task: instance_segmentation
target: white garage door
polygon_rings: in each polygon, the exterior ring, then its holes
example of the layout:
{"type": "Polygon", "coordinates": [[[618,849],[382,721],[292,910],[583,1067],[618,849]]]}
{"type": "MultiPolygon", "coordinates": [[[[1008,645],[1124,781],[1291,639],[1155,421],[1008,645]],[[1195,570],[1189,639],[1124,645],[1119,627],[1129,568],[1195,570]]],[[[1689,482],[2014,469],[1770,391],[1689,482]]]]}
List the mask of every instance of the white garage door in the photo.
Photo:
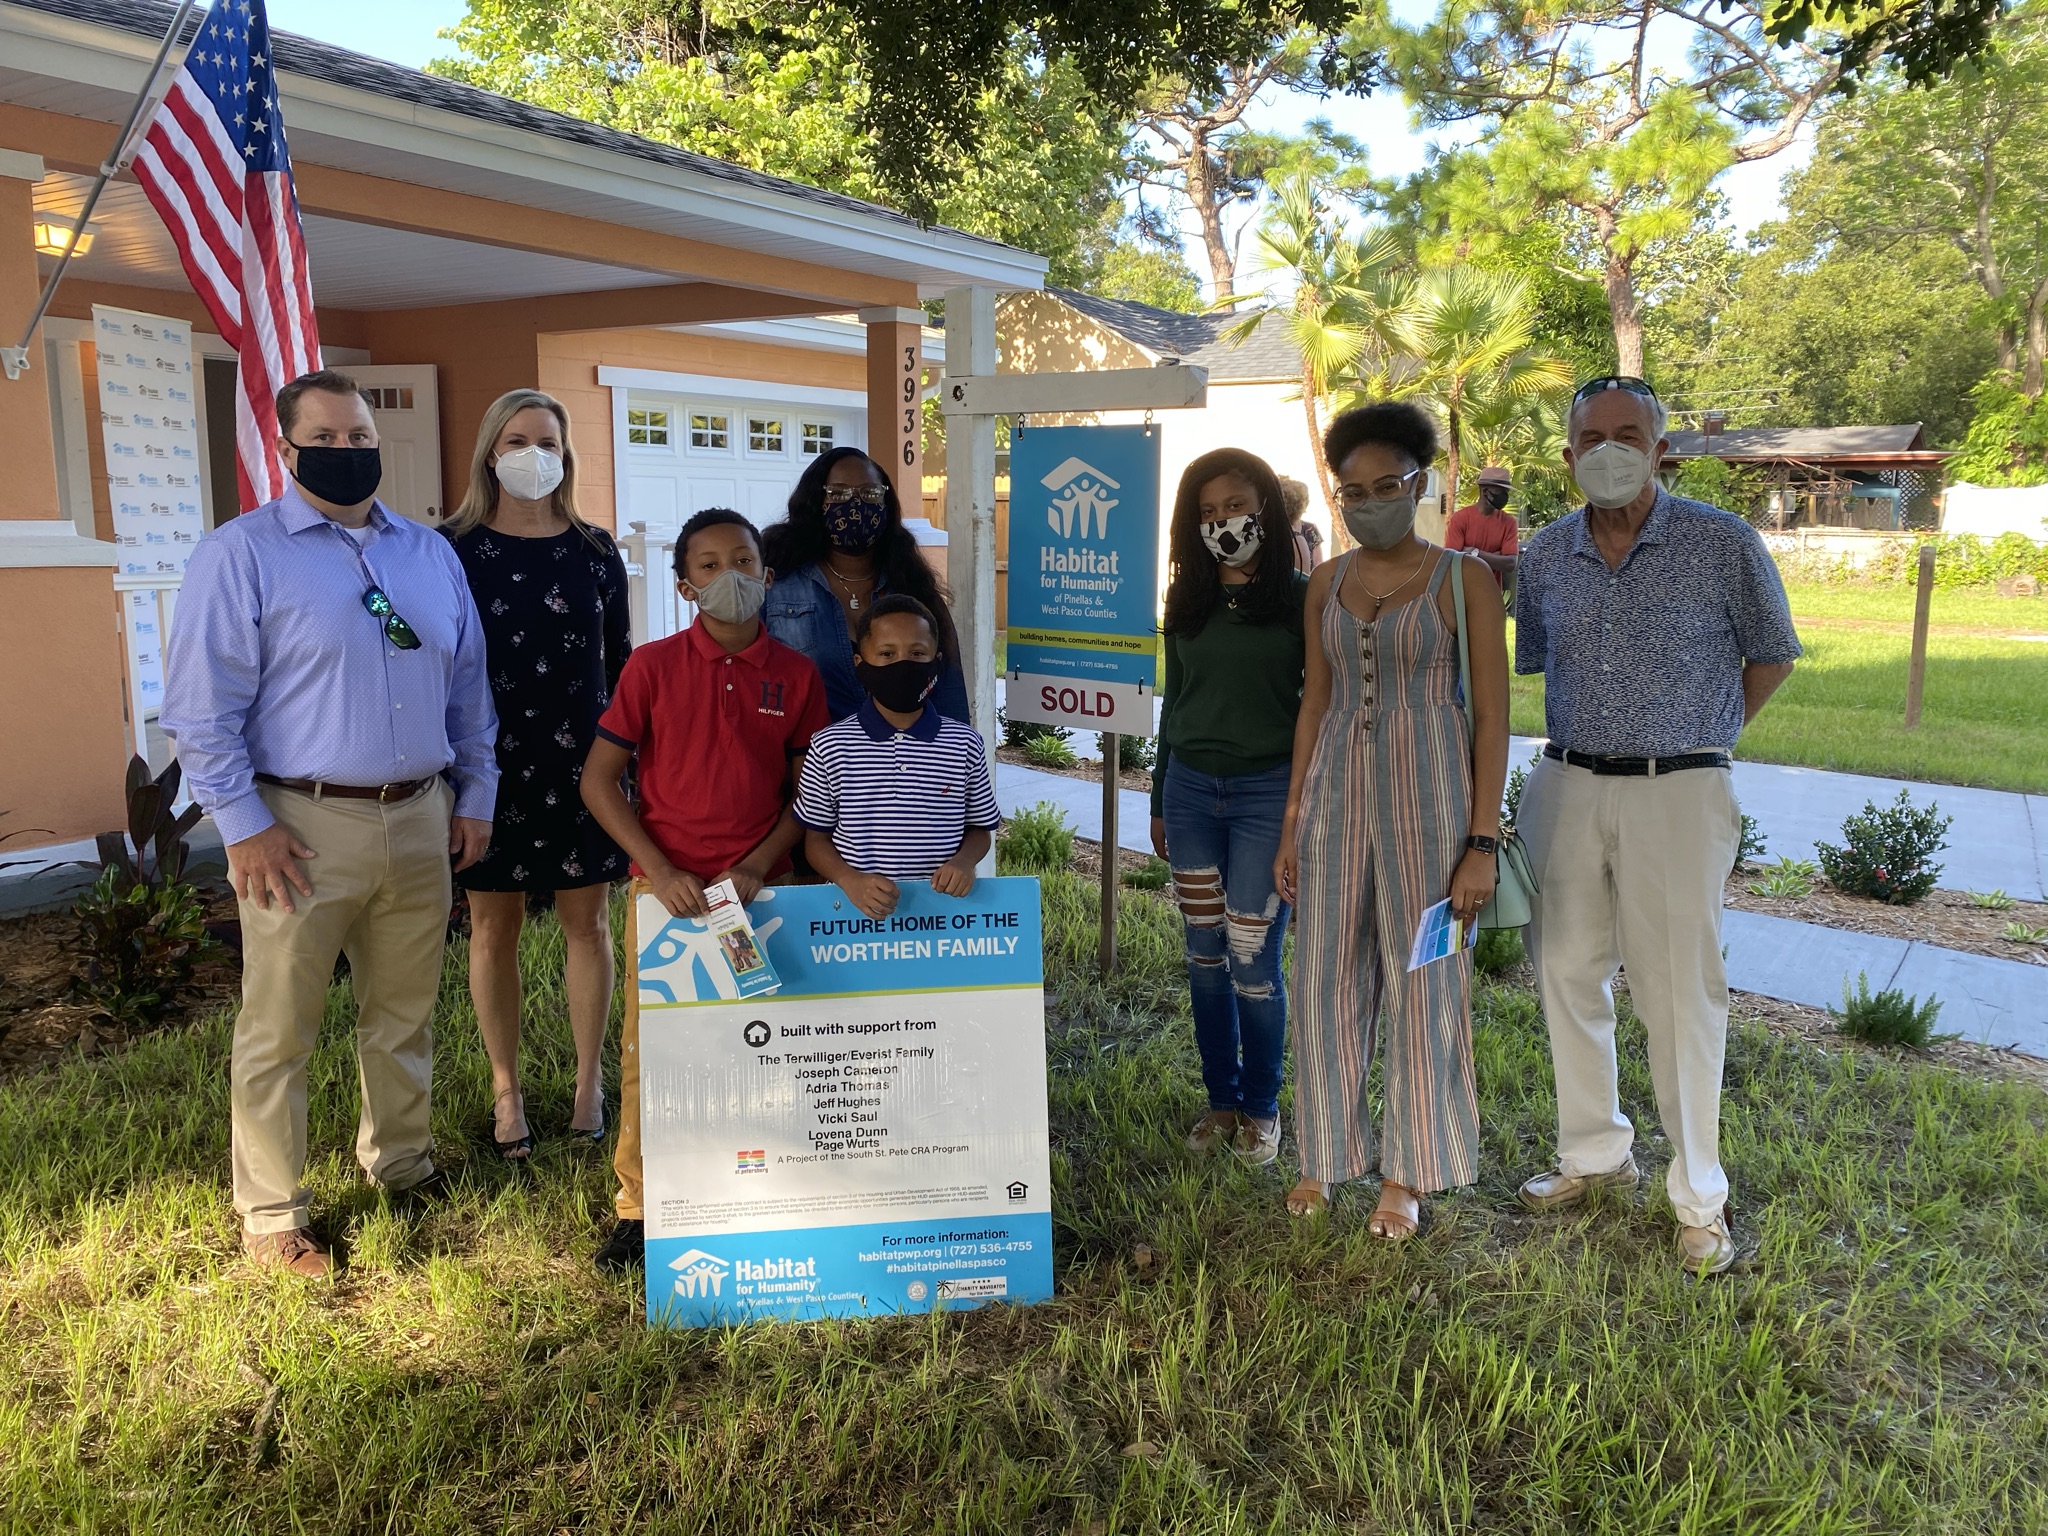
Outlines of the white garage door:
{"type": "Polygon", "coordinates": [[[675,528],[699,510],[712,507],[736,508],[760,528],[784,518],[789,495],[804,468],[818,455],[841,445],[859,445],[852,412],[828,407],[746,399],[744,395],[709,397],[632,389],[627,395],[626,442],[630,520],[645,522],[649,528],[675,528]]]}

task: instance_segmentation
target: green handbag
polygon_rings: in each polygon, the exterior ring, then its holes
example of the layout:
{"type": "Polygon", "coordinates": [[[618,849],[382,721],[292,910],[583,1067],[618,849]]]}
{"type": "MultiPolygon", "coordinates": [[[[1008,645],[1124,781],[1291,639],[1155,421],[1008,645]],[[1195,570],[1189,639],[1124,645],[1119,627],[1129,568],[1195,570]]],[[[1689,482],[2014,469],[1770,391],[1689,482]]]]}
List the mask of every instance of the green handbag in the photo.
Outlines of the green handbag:
{"type": "MultiPolygon", "coordinates": [[[[1520,928],[1531,922],[1534,900],[1540,891],[1525,844],[1513,827],[1503,827],[1498,842],[1496,891],[1477,917],[1479,929],[1520,928]]],[[[1458,555],[1459,564],[1451,573],[1454,592],[1461,691],[1468,722],[1468,736],[1472,733],[1472,703],[1463,562],[1466,557],[1458,555]]]]}

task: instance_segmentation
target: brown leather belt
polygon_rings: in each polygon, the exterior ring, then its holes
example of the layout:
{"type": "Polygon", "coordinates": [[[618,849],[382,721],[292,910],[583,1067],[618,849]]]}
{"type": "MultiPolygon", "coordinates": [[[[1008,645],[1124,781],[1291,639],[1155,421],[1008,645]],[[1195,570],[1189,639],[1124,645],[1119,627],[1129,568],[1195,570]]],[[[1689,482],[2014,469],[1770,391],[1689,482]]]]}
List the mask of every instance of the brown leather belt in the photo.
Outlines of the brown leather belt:
{"type": "Polygon", "coordinates": [[[374,800],[384,804],[410,799],[435,781],[432,777],[373,786],[357,786],[282,777],[260,772],[253,776],[260,782],[312,795],[318,798],[327,797],[374,800]]]}

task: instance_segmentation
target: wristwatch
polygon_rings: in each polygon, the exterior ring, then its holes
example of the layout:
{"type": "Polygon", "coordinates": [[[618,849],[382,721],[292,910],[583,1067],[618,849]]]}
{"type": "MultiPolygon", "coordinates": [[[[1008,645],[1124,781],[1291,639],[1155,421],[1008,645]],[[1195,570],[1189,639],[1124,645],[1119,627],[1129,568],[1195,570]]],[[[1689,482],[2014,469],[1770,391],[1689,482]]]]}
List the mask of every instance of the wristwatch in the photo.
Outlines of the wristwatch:
{"type": "Polygon", "coordinates": [[[1471,835],[1466,839],[1466,848],[1487,855],[1496,855],[1498,845],[1497,838],[1491,836],[1471,835]]]}

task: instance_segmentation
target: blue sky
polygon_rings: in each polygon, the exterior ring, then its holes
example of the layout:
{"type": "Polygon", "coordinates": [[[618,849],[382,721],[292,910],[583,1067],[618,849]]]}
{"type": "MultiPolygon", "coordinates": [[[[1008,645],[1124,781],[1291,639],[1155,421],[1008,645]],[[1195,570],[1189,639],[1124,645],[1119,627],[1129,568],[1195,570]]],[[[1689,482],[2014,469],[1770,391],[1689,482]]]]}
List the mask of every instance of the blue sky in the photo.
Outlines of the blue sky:
{"type": "MultiPolygon", "coordinates": [[[[413,67],[453,52],[451,45],[435,36],[438,30],[453,26],[467,10],[463,0],[269,0],[268,11],[273,26],[413,67]]],[[[1282,95],[1262,104],[1257,116],[1258,126],[1292,130],[1312,116],[1326,116],[1366,146],[1374,175],[1403,177],[1422,167],[1433,138],[1414,132],[1407,109],[1396,94],[1386,94],[1362,100],[1343,98],[1314,102],[1282,95]]],[[[1721,182],[1733,224],[1744,231],[1775,215],[1780,207],[1779,180],[1807,158],[1808,146],[1805,141],[1772,160],[1731,170],[1721,182]]],[[[1398,10],[1413,10],[1417,0],[1401,0],[1398,10]]],[[[1194,247],[1190,252],[1198,271],[1203,267],[1194,247]]]]}

